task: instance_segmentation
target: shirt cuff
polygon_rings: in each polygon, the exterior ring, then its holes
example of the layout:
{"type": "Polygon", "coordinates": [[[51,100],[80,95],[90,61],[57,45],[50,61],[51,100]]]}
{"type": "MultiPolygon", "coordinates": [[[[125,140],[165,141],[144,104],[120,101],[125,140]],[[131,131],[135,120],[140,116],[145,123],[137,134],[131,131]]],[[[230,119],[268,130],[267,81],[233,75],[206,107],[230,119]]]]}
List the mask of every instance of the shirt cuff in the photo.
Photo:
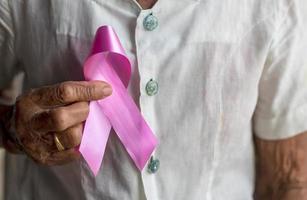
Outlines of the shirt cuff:
{"type": "Polygon", "coordinates": [[[260,113],[255,113],[254,120],[254,129],[255,135],[262,139],[271,140],[285,139],[291,137],[295,136],[306,131],[307,131],[307,104],[305,104],[292,112],[286,114],[286,115],[271,117],[273,118],[269,118],[260,113]]]}

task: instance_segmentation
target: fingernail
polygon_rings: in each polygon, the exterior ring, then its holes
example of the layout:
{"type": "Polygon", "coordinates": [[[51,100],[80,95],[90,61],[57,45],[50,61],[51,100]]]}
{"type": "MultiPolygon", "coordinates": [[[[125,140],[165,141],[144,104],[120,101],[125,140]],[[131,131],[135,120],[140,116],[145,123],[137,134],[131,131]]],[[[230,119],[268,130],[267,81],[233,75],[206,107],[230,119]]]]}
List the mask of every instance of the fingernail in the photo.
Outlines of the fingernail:
{"type": "Polygon", "coordinates": [[[111,86],[106,86],[103,88],[103,92],[104,96],[108,96],[112,94],[112,90],[111,86]]]}

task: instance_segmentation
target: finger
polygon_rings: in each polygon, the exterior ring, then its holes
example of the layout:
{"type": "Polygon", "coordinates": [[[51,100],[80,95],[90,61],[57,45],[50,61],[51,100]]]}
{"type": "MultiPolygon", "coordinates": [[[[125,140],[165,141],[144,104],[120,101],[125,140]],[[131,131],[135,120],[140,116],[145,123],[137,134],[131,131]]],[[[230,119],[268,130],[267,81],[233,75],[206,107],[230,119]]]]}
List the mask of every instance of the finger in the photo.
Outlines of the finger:
{"type": "Polygon", "coordinates": [[[51,107],[65,105],[75,102],[83,101],[87,101],[98,100],[108,96],[112,94],[112,89],[110,85],[105,82],[101,81],[78,81],[80,82],[74,81],[68,81],[70,82],[65,82],[51,86],[44,87],[36,90],[32,91],[31,96],[32,100],[39,105],[43,107],[51,107]]]}
{"type": "Polygon", "coordinates": [[[35,115],[31,120],[29,124],[30,124],[31,131],[32,130],[40,134],[45,134],[49,132],[61,132],[69,128],[86,120],[87,117],[89,112],[89,106],[87,102],[79,102],[67,106],[61,107],[59,107],[45,111],[35,115]]]}
{"type": "Polygon", "coordinates": [[[49,165],[61,165],[66,164],[75,160],[79,159],[80,157],[80,152],[77,150],[73,148],[64,151],[52,153],[46,160],[46,164],[49,165]]]}
{"type": "MultiPolygon", "coordinates": [[[[58,133],[56,133],[56,137],[57,136],[59,141],[65,149],[68,149],[76,147],[81,143],[83,127],[83,124],[79,124],[77,125],[72,127],[62,132],[58,133]]],[[[56,148],[56,145],[55,146],[56,148]]]]}
{"type": "MultiPolygon", "coordinates": [[[[40,164],[47,165],[53,165],[64,164],[79,158],[80,154],[78,150],[73,148],[69,149],[59,152],[60,151],[54,149],[54,143],[52,140],[53,138],[52,136],[50,141],[52,141],[52,146],[47,144],[46,146],[45,142],[40,141],[34,142],[29,141],[29,145],[25,146],[24,152],[36,162],[40,164]]],[[[47,135],[51,136],[51,134],[47,135]]]]}
{"type": "Polygon", "coordinates": [[[64,151],[58,152],[50,153],[49,152],[47,156],[42,156],[39,158],[33,158],[36,162],[41,164],[49,166],[56,165],[62,165],[71,162],[80,158],[80,154],[78,150],[74,149],[69,149],[64,151]]]}

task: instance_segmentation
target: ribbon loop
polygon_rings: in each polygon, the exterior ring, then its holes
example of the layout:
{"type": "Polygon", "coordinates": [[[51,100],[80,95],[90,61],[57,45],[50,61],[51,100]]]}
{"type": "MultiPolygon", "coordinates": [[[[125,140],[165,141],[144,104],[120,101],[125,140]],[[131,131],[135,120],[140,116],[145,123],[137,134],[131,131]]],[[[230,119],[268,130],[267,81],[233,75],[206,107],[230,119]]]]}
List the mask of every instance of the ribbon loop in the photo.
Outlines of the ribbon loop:
{"type": "Polygon", "coordinates": [[[128,58],[127,58],[116,34],[110,26],[102,26],[97,31],[90,56],[86,61],[84,67],[84,73],[86,80],[99,80],[108,82],[112,87],[113,91],[112,95],[102,100],[90,102],[90,112],[85,124],[83,135],[79,150],[95,175],[97,174],[101,165],[107,141],[112,126],[126,150],[139,170],[142,170],[150,157],[157,144],[157,140],[142,116],[138,108],[126,89],[130,79],[131,69],[131,65],[128,58]]]}
{"type": "Polygon", "coordinates": [[[130,79],[131,73],[131,65],[129,59],[126,57],[125,52],[121,44],[119,39],[113,29],[109,26],[103,26],[99,28],[98,27],[90,55],[94,55],[99,53],[106,52],[112,54],[112,59],[107,60],[112,64],[113,68],[116,72],[126,87],[127,87],[130,79]]]}

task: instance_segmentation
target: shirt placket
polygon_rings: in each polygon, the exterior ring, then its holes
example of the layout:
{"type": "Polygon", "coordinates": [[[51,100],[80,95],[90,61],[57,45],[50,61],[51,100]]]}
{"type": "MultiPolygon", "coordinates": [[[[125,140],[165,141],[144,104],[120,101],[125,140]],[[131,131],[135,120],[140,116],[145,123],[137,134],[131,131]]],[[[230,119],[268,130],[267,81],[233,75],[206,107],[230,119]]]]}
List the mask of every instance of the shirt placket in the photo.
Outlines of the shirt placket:
{"type": "MultiPolygon", "coordinates": [[[[154,132],[155,127],[154,110],[154,103],[155,99],[159,93],[159,84],[157,74],[155,68],[156,68],[155,63],[151,54],[153,53],[150,49],[159,27],[158,14],[154,9],[150,9],[146,10],[141,10],[137,20],[136,28],[135,33],[136,49],[138,66],[139,70],[140,80],[140,107],[142,114],[154,132]]],[[[159,174],[160,162],[158,156],[154,151],[152,156],[145,167],[141,174],[145,193],[147,200],[153,200],[158,199],[157,186],[157,182],[156,177],[158,172],[159,174]]]]}

